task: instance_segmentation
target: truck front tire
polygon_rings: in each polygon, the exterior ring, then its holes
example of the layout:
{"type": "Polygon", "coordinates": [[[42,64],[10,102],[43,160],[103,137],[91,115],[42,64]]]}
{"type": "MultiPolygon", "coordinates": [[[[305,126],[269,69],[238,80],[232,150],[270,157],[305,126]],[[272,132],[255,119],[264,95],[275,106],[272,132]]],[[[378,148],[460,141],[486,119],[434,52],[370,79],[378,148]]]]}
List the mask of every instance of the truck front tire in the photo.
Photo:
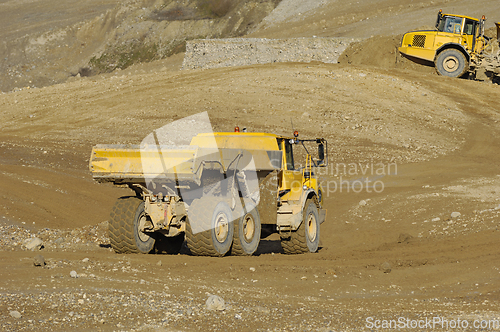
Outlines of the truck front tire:
{"type": "Polygon", "coordinates": [[[438,74],[445,76],[457,78],[462,76],[468,71],[469,67],[468,61],[463,53],[456,49],[448,49],[441,52],[437,57],[435,61],[435,67],[438,74]]]}
{"type": "Polygon", "coordinates": [[[319,214],[318,209],[315,203],[312,199],[308,199],[305,204],[303,212],[303,219],[301,224],[296,231],[292,231],[288,239],[282,239],[281,244],[285,254],[298,254],[317,251],[319,246],[320,232],[319,214]]]}

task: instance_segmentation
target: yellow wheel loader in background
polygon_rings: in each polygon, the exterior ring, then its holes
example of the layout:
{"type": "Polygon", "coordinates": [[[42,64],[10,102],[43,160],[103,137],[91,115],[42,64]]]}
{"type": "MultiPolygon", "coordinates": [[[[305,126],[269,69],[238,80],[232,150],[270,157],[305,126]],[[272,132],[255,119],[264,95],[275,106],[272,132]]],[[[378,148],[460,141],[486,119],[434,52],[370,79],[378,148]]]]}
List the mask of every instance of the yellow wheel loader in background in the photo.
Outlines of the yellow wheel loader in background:
{"type": "Polygon", "coordinates": [[[158,144],[158,137],[154,136],[153,144],[143,144],[134,146],[114,145],[98,145],[93,148],[90,160],[90,169],[95,180],[128,186],[136,194],[118,199],[111,213],[109,224],[109,235],[112,248],[118,253],[148,253],[156,250],[171,253],[178,253],[184,240],[193,255],[215,256],[234,255],[251,255],[257,250],[263,230],[280,233],[283,252],[291,254],[314,252],[319,249],[320,225],[326,217],[320,184],[314,173],[314,167],[327,166],[327,142],[323,138],[300,140],[296,131],[293,138],[265,133],[236,132],[200,133],[193,137],[189,145],[179,146],[169,146],[158,144]],[[300,168],[295,163],[299,146],[306,163],[300,168]],[[309,152],[312,145],[316,150],[319,158],[313,158],[309,152]]]}
{"type": "Polygon", "coordinates": [[[499,48],[500,38],[500,22],[495,23],[497,30],[497,40],[491,40],[484,35],[484,29],[485,17],[478,19],[466,16],[445,14],[440,10],[438,13],[435,30],[409,32],[404,35],[399,49],[400,53],[409,58],[422,60],[434,63],[437,73],[444,76],[455,77],[460,77],[470,74],[477,79],[495,79],[500,73],[500,52],[499,48]]]}

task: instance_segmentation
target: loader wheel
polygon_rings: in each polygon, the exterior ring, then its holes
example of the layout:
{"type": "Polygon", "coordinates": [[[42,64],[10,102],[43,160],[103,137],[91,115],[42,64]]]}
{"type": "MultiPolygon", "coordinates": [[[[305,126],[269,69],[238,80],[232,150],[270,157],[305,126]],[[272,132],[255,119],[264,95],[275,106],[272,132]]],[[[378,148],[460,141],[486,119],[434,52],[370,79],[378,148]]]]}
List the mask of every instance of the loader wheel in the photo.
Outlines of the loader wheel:
{"type": "Polygon", "coordinates": [[[193,255],[204,256],[223,256],[227,254],[231,248],[234,233],[232,212],[230,207],[223,199],[215,197],[203,197],[194,201],[189,208],[188,215],[188,221],[186,227],[186,242],[188,247],[193,255]]]}
{"type": "Polygon", "coordinates": [[[437,57],[435,63],[435,67],[437,72],[441,75],[455,78],[463,76],[469,69],[469,65],[463,53],[455,49],[449,49],[440,53],[437,57]]]}
{"type": "Polygon", "coordinates": [[[150,222],[148,217],[145,213],[143,200],[137,197],[122,197],[117,200],[111,212],[108,230],[111,245],[116,253],[141,253],[146,254],[151,252],[155,243],[155,239],[149,235],[139,230],[146,224],[150,222]]]}
{"type": "Polygon", "coordinates": [[[281,240],[281,245],[285,254],[298,254],[317,251],[319,246],[320,230],[319,215],[317,207],[313,200],[309,199],[306,202],[303,213],[303,221],[297,230],[292,232],[289,238],[281,240]]]}
{"type": "Polygon", "coordinates": [[[234,222],[234,232],[233,245],[231,251],[232,255],[242,256],[251,255],[257,250],[260,241],[261,231],[260,215],[254,204],[247,204],[245,208],[246,213],[234,222]]]}

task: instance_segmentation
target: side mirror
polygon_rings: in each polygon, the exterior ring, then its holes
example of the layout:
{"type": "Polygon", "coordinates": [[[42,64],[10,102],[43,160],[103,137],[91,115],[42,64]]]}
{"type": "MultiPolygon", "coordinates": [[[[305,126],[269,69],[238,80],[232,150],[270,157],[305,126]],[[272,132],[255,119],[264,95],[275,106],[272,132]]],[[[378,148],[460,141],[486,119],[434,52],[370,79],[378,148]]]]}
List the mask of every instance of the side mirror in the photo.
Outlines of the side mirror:
{"type": "Polygon", "coordinates": [[[320,143],[318,146],[318,154],[319,160],[323,161],[325,158],[325,154],[324,147],[323,143],[320,143]]]}

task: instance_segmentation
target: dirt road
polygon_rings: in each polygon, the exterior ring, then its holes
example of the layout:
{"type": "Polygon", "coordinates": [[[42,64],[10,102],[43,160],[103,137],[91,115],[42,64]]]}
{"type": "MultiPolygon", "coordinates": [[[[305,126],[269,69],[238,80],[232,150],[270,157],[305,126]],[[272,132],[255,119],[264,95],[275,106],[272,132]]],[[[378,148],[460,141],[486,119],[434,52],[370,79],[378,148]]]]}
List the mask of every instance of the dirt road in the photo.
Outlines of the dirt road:
{"type": "Polygon", "coordinates": [[[494,101],[498,86],[406,71],[318,64],[281,64],[209,71],[111,75],[2,96],[2,129],[1,201],[3,221],[43,234],[43,229],[74,229],[105,222],[114,200],[129,191],[93,183],[86,168],[90,147],[96,143],[138,143],[146,132],[180,117],[207,109],[216,130],[229,130],[236,124],[256,130],[286,133],[292,116],[302,136],[318,131],[330,140],[330,158],[333,166],[323,180],[330,190],[327,198],[328,220],[322,227],[322,247],[318,254],[288,256],[281,254],[277,237],[264,238],[258,256],[246,258],[229,257],[218,259],[185,256],[118,256],[107,248],[104,228],[95,230],[103,235],[91,241],[81,232],[55,235],[46,230],[46,247],[38,252],[21,250],[22,235],[9,228],[3,237],[16,238],[3,246],[2,267],[3,327],[11,330],[48,328],[64,330],[68,328],[113,330],[196,329],[298,329],[313,330],[319,328],[357,330],[367,324],[367,317],[385,318],[404,317],[498,317],[499,250],[497,244],[500,200],[498,115],[494,101]],[[382,178],[383,192],[340,192],[341,177],[355,179],[363,174],[343,174],[343,164],[395,163],[398,170],[382,178]],[[205,309],[208,294],[219,294],[230,307],[221,312],[205,309]],[[46,269],[33,267],[33,256],[42,253],[48,264],[46,269]],[[13,309],[23,313],[19,320],[7,315],[13,309]],[[383,264],[387,262],[392,270],[385,274],[383,264]],[[81,278],[69,277],[73,269],[81,278]],[[452,212],[461,212],[459,217],[451,218],[452,212]],[[136,97],[128,91],[140,91],[136,97]]]}
{"type": "Polygon", "coordinates": [[[500,138],[499,85],[440,77],[427,70],[356,64],[277,64],[199,71],[178,71],[182,56],[105,75],[80,78],[62,84],[0,95],[0,327],[6,331],[97,331],[259,330],[342,331],[375,330],[394,319],[402,330],[432,321],[434,325],[419,325],[420,330],[454,330],[459,319],[463,330],[499,330],[500,272],[499,222],[500,218],[500,138]],[[152,130],[179,118],[207,110],[215,131],[230,131],[236,125],[252,130],[286,134],[291,132],[291,118],[301,136],[324,136],[328,139],[331,168],[323,176],[328,217],[321,230],[321,249],[315,254],[289,256],[282,254],[277,236],[263,239],[256,256],[215,258],[181,255],[115,255],[109,247],[105,224],[115,198],[131,193],[126,189],[93,183],[87,165],[93,144],[138,143],[152,130]],[[365,179],[380,181],[377,187],[362,187],[359,193],[341,186],[342,181],[365,179]],[[22,246],[25,240],[36,236],[43,240],[44,249],[31,251],[22,246]],[[213,294],[222,297],[225,305],[210,311],[205,303],[213,294]],[[34,266],[34,256],[42,254],[45,266],[34,266]],[[375,172],[385,165],[385,174],[375,172]]]}

